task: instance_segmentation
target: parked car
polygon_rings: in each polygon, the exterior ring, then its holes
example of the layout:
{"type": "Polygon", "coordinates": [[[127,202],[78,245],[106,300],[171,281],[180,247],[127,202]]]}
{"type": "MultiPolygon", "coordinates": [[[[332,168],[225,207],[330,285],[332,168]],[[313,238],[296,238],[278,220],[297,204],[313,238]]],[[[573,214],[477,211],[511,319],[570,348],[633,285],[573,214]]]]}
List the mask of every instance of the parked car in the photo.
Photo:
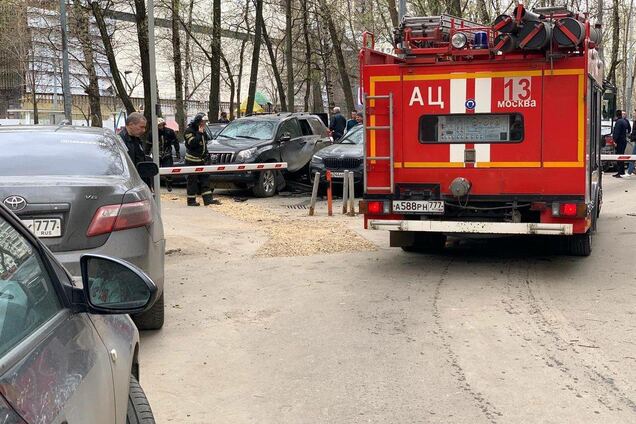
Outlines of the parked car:
{"type": "MultiPolygon", "coordinates": [[[[145,271],[158,286],[159,299],[149,311],[132,317],[140,329],[160,329],[164,321],[164,258],[165,240],[162,222],[151,192],[133,165],[121,140],[110,130],[71,126],[49,127],[0,127],[0,201],[21,219],[33,233],[39,237],[73,276],[81,276],[80,259],[83,254],[99,254],[125,259],[145,271]]],[[[140,164],[139,172],[154,175],[158,169],[152,162],[140,164]]]]}
{"type": "Polygon", "coordinates": [[[0,416],[3,423],[29,424],[40,423],[93,423],[97,424],[154,423],[152,411],[139,382],[139,334],[128,314],[139,314],[149,309],[159,296],[158,289],[148,276],[136,267],[123,261],[88,253],[81,258],[82,287],[78,287],[72,278],[47,247],[32,234],[23,223],[4,206],[0,205],[0,416]]]}
{"type": "Polygon", "coordinates": [[[321,186],[326,183],[326,171],[329,170],[332,176],[332,182],[338,184],[342,184],[345,169],[354,173],[354,182],[357,186],[363,182],[363,138],[364,132],[361,124],[352,128],[340,141],[317,152],[312,158],[310,165],[310,177],[313,184],[316,172],[320,173],[321,186]]]}
{"type": "MultiPolygon", "coordinates": [[[[277,114],[259,115],[240,118],[228,124],[208,146],[212,164],[280,162],[287,162],[287,173],[307,172],[309,163],[314,153],[331,143],[327,128],[321,120],[315,115],[299,113],[281,113],[277,114]]],[[[259,197],[271,197],[286,184],[282,173],[271,170],[264,171],[211,174],[211,180],[216,187],[228,186],[252,189],[253,193],[259,197]]]]}
{"type": "MultiPolygon", "coordinates": [[[[616,145],[613,140],[612,131],[612,121],[601,121],[601,154],[616,154],[616,145]]],[[[603,161],[602,166],[604,172],[613,171],[617,169],[617,163],[614,161],[603,161]]]]}

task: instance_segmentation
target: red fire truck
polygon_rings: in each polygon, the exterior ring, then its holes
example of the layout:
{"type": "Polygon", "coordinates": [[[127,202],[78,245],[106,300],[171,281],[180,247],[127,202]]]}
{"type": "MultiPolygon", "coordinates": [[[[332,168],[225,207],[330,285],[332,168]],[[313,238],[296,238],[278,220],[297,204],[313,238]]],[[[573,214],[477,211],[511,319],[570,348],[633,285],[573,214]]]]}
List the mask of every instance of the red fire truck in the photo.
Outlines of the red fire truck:
{"type": "Polygon", "coordinates": [[[365,144],[364,173],[364,197],[360,204],[366,229],[390,231],[390,245],[408,250],[437,249],[445,245],[447,235],[510,235],[519,234],[550,235],[560,239],[572,255],[590,255],[591,238],[602,203],[600,156],[600,109],[603,87],[603,67],[597,49],[600,31],[586,16],[558,8],[546,8],[530,11],[519,5],[511,16],[501,14],[491,27],[444,15],[433,17],[405,17],[395,32],[395,55],[375,50],[373,34],[365,33],[359,57],[364,105],[365,144]]]}

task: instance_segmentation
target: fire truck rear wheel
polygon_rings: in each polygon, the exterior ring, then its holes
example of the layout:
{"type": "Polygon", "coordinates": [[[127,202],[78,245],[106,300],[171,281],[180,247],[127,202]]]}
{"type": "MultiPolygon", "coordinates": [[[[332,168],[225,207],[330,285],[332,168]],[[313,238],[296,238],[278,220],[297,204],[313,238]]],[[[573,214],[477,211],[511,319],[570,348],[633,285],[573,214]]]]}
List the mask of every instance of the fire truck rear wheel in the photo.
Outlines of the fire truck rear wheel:
{"type": "Polygon", "coordinates": [[[402,249],[407,252],[428,253],[440,252],[444,249],[446,242],[446,235],[439,233],[421,233],[419,232],[414,234],[415,237],[414,244],[410,246],[403,246],[402,249]]]}
{"type": "Polygon", "coordinates": [[[568,253],[573,256],[590,256],[592,249],[592,230],[588,230],[585,234],[578,234],[568,237],[568,253]]]}

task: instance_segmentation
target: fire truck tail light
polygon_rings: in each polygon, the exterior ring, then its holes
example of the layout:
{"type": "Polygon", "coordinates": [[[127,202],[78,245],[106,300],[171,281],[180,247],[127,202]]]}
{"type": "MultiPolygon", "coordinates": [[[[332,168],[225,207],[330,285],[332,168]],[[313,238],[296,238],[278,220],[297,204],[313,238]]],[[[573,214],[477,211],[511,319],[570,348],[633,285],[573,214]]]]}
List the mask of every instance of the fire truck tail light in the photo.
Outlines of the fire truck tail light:
{"type": "Polygon", "coordinates": [[[586,204],[582,203],[552,203],[552,215],[560,217],[575,217],[582,218],[587,215],[587,208],[586,204]]]}
{"type": "Polygon", "coordinates": [[[359,205],[360,213],[365,214],[375,215],[388,214],[390,213],[389,202],[381,201],[360,201],[359,205]]]}
{"type": "Polygon", "coordinates": [[[565,216],[576,216],[577,210],[577,205],[572,203],[565,203],[560,206],[560,215],[565,216]]]}

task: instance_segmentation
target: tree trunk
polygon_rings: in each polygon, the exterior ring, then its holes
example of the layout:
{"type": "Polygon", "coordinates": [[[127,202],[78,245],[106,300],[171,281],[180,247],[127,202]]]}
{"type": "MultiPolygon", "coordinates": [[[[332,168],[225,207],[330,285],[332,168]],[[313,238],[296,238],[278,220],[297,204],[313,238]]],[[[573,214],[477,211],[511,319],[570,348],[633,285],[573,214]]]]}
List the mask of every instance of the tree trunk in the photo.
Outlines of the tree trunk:
{"type": "Polygon", "coordinates": [[[488,25],[491,23],[491,19],[488,12],[488,8],[485,0],[477,0],[477,4],[479,11],[479,16],[482,24],[484,25],[488,25]]]}
{"type": "Polygon", "coordinates": [[[234,103],[235,87],[234,76],[231,70],[229,63],[226,58],[222,51],[220,56],[224,64],[226,71],[228,75],[230,92],[229,119],[231,122],[234,118],[234,103]]]}
{"type": "MultiPolygon", "coordinates": [[[[191,63],[191,56],[190,37],[186,37],[185,44],[185,52],[184,75],[184,92],[185,96],[184,113],[185,118],[187,121],[188,109],[188,102],[191,96],[189,84],[190,81],[189,76],[190,75],[188,71],[191,63]]],[[[194,0],[190,0],[188,12],[188,20],[186,26],[187,31],[190,32],[192,27],[193,15],[194,0]]],[[[186,129],[184,128],[181,132],[182,132],[186,129]]]]}
{"type": "Polygon", "coordinates": [[[351,85],[341,45],[335,25],[330,12],[327,7],[326,0],[320,0],[324,17],[327,23],[336,59],[337,66],[345,98],[347,113],[348,115],[354,108],[354,103],[351,85]]]}
{"type": "Polygon", "coordinates": [[[619,63],[618,58],[619,49],[620,23],[619,10],[620,4],[619,0],[613,0],[612,23],[612,48],[611,55],[610,68],[608,74],[608,79],[615,84],[616,82],[616,69],[619,63]]]}
{"type": "Polygon", "coordinates": [[[257,83],[259,60],[261,43],[262,31],[262,24],[263,18],[262,14],[263,0],[255,0],[256,8],[256,14],[255,33],[253,50],[251,68],[250,79],[246,109],[246,114],[251,114],[253,111],[257,83]]]}
{"type": "MultiPolygon", "coordinates": [[[[247,43],[247,38],[242,40],[241,45],[239,56],[239,67],[238,71],[237,92],[237,101],[236,99],[237,107],[237,116],[240,117],[241,115],[241,90],[243,77],[244,57],[245,50],[247,43]]],[[[245,7],[245,13],[243,18],[247,30],[247,34],[249,34],[251,30],[249,20],[249,6],[250,2],[246,0],[245,7]]]]}
{"type": "Polygon", "coordinates": [[[268,52],[270,58],[272,69],[276,83],[280,99],[281,111],[289,111],[286,96],[279,69],[277,63],[276,56],[270,39],[267,32],[265,24],[261,14],[262,33],[268,52]]]}
{"type": "MultiPolygon", "coordinates": [[[[603,29],[603,20],[604,14],[603,12],[604,0],[598,0],[597,3],[597,24],[599,24],[603,29]]],[[[599,54],[599,55],[602,62],[604,61],[604,50],[603,43],[602,41],[598,47],[597,46],[599,54]]]]}
{"type": "Polygon", "coordinates": [[[320,81],[320,76],[319,71],[314,71],[312,77],[312,85],[313,101],[313,105],[312,112],[319,113],[324,113],[324,107],[322,95],[322,91],[320,81]]]}
{"type": "Polygon", "coordinates": [[[176,122],[179,128],[178,136],[180,140],[183,140],[183,135],[185,128],[185,115],[183,89],[183,82],[180,33],[179,20],[180,0],[171,0],[172,12],[172,36],[173,58],[173,62],[175,78],[175,103],[176,111],[175,116],[176,122]]]}
{"type": "Polygon", "coordinates": [[[94,127],[103,127],[98,77],[96,71],[88,18],[87,12],[82,6],[79,0],[75,0],[73,4],[73,12],[74,24],[72,30],[75,34],[81,45],[82,51],[84,58],[84,67],[87,71],[89,83],[85,90],[88,96],[90,114],[90,125],[94,127]]]}
{"type": "Polygon", "coordinates": [[[35,48],[32,44],[31,49],[31,83],[32,95],[33,103],[32,101],[33,109],[33,121],[35,125],[39,124],[39,114],[37,97],[36,93],[37,87],[36,80],[35,55],[35,48]]]}
{"type": "Polygon", "coordinates": [[[295,111],[295,104],[294,100],[295,94],[295,85],[293,67],[293,55],[292,24],[292,0],[286,0],[286,27],[285,31],[286,45],[285,57],[286,55],[287,93],[287,97],[288,109],[291,113],[295,111]]]}
{"type": "Polygon", "coordinates": [[[309,34],[308,21],[308,10],[307,5],[305,1],[301,1],[302,14],[303,24],[303,33],[305,45],[305,59],[306,71],[305,84],[304,107],[303,111],[309,111],[309,100],[311,87],[312,75],[312,61],[311,46],[309,34]]]}
{"type": "MultiPolygon", "coordinates": [[[[152,110],[151,95],[151,79],[150,64],[149,49],[148,26],[148,18],[146,10],[145,0],[134,0],[135,8],[135,19],[137,31],[139,50],[141,63],[144,94],[144,115],[149,123],[151,120],[152,110]]],[[[146,127],[150,130],[150,124],[146,127]]]]}
{"type": "Polygon", "coordinates": [[[397,28],[399,24],[399,18],[395,0],[388,0],[388,7],[393,28],[397,28]]]}
{"type": "Polygon", "coordinates": [[[126,89],[122,80],[121,76],[115,56],[110,34],[109,34],[102,11],[97,1],[92,1],[90,4],[99,30],[101,39],[105,49],[105,52],[112,75],[113,81],[118,95],[122,102],[128,114],[134,112],[135,108],[126,89]]]}
{"type": "Polygon", "coordinates": [[[456,17],[462,17],[462,13],[461,0],[450,0],[448,7],[449,14],[456,17]]]}
{"type": "Polygon", "coordinates": [[[219,118],[220,83],[221,39],[221,4],[220,0],[213,0],[213,24],[212,31],[211,54],[211,80],[209,98],[209,104],[208,117],[211,122],[217,122],[219,118]]]}

